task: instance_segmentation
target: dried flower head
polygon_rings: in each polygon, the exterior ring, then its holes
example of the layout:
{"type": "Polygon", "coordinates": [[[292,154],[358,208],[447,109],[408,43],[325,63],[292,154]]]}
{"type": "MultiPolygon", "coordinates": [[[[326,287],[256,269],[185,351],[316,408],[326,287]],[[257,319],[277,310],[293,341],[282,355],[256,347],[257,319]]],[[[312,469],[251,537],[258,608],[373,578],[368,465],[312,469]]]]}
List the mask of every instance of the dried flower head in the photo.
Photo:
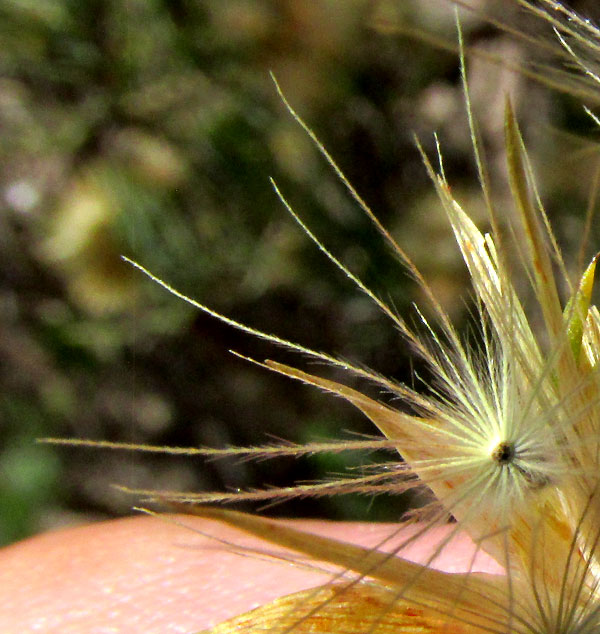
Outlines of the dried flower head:
{"type": "MultiPolygon", "coordinates": [[[[536,191],[530,162],[509,100],[505,108],[505,145],[510,186],[514,202],[514,226],[507,232],[505,214],[494,207],[470,105],[463,59],[463,77],[476,160],[491,227],[489,235],[481,232],[455,199],[444,174],[441,152],[435,166],[422,150],[423,159],[468,270],[477,307],[482,346],[465,343],[411,259],[382,226],[311,131],[281,95],[288,108],[408,270],[421,285],[437,317],[434,324],[420,313],[420,327],[412,328],[331,253],[307,227],[273,184],[285,207],[322,252],[390,318],[403,337],[428,364],[434,378],[427,395],[328,355],[242,325],[179,293],[139,265],[132,264],[175,295],[232,326],[369,380],[410,406],[400,411],[346,386],[273,361],[254,363],[342,397],[363,412],[386,437],[380,444],[396,448],[404,461],[402,468],[332,484],[234,494],[202,494],[136,491],[152,498],[187,504],[190,512],[226,522],[359,576],[282,599],[215,628],[218,633],[236,630],[370,632],[386,630],[566,634],[598,634],[600,622],[600,311],[590,304],[597,258],[572,282],[536,191]],[[505,575],[474,573],[451,574],[376,551],[300,532],[269,520],[198,503],[244,499],[265,499],[356,490],[397,490],[424,485],[438,501],[427,509],[430,525],[454,517],[456,531],[467,531],[479,549],[492,556],[505,570],[505,575]],[[542,317],[541,328],[533,322],[522,303],[515,278],[529,278],[542,317]],[[560,299],[563,287],[569,290],[566,301],[560,299]]],[[[581,94],[600,80],[588,57],[600,47],[600,34],[595,27],[552,0],[534,5],[524,0],[520,3],[550,22],[556,30],[565,55],[584,69],[583,78],[569,78],[568,91],[581,94]]],[[[344,449],[334,443],[306,446],[260,447],[236,450],[243,455],[278,455],[344,449]]],[[[380,446],[377,441],[355,441],[352,448],[380,446]]],[[[187,453],[214,455],[220,450],[194,449],[187,453]]],[[[556,78],[546,75],[539,78],[552,85],[556,78]]]]}

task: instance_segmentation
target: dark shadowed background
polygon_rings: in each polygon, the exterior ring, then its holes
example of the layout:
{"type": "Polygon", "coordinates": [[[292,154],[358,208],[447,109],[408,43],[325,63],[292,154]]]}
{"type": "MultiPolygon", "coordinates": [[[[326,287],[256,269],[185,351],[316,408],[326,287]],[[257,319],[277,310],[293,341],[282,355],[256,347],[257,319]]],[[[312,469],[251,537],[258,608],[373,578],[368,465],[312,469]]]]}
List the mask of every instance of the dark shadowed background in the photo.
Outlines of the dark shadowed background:
{"type": "MultiPolygon", "coordinates": [[[[444,150],[446,173],[460,202],[485,226],[463,106],[456,54],[416,39],[417,31],[456,46],[453,9],[445,0],[280,0],[44,0],[7,0],[0,13],[0,544],[61,524],[127,513],[136,500],[117,491],[110,484],[182,490],[235,490],[319,480],[344,472],[359,473],[390,455],[340,454],[260,462],[171,458],[35,444],[37,437],[52,436],[213,447],[348,437],[375,431],[348,405],[244,362],[227,351],[303,364],[299,357],[237,332],[165,293],[120,260],[121,253],[133,258],[182,291],[239,321],[370,367],[387,376],[411,382],[410,352],[389,322],[316,249],[279,203],[267,179],[274,177],[294,208],[342,261],[410,321],[411,303],[424,298],[279,100],[268,72],[273,70],[289,100],[311,126],[367,202],[421,268],[452,317],[460,324],[470,312],[466,273],[414,144],[414,133],[432,153],[436,130],[444,150]]],[[[502,150],[502,111],[505,92],[513,98],[540,180],[540,188],[562,245],[577,247],[596,161],[595,128],[578,104],[475,55],[468,61],[472,96],[500,205],[508,205],[502,150]]],[[[290,516],[397,520],[410,499],[345,496],[329,500],[298,500],[269,508],[266,512],[290,516]]],[[[477,13],[461,12],[467,44],[508,63],[531,63],[541,52],[492,27],[477,13]]],[[[513,1],[470,1],[471,5],[514,25],[530,23],[513,1]]],[[[341,380],[341,374],[311,364],[310,369],[341,380]]],[[[589,243],[598,245],[597,229],[589,243]]]]}

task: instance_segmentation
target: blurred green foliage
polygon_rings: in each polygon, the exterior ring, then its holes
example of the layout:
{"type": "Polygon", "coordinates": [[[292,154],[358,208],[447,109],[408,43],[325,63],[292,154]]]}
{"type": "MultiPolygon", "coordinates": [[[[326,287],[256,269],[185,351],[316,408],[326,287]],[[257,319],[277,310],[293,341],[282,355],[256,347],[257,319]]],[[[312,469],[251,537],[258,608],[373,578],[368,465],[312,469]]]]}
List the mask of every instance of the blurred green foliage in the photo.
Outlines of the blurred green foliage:
{"type": "MultiPolygon", "coordinates": [[[[447,174],[474,215],[480,212],[455,55],[401,35],[408,29],[423,29],[446,41],[455,42],[453,11],[445,1],[213,0],[7,0],[0,7],[0,360],[0,544],[67,522],[127,512],[134,502],[110,487],[111,482],[153,488],[202,490],[248,488],[320,479],[350,468],[354,473],[382,458],[374,455],[248,463],[183,460],[37,445],[34,438],[48,435],[179,445],[261,444],[279,438],[297,442],[374,431],[350,407],[240,361],[227,351],[297,363],[295,356],[244,336],[194,311],[145,280],[120,260],[121,253],[132,257],[181,290],[233,318],[306,345],[346,357],[401,380],[411,381],[410,351],[372,305],[337,273],[288,216],[267,182],[270,175],[318,235],[359,276],[405,315],[421,296],[278,99],[268,73],[273,70],[290,101],[316,131],[354,185],[423,270],[448,311],[459,321],[466,313],[465,274],[413,143],[415,132],[431,150],[436,129],[445,149],[447,174]]],[[[475,57],[469,68],[474,103],[501,201],[503,194],[501,107],[504,90],[512,94],[541,174],[550,211],[560,210],[559,237],[566,242],[580,234],[592,161],[579,161],[571,138],[551,128],[582,123],[569,104],[515,75],[475,57]],[[566,148],[569,159],[558,173],[554,165],[566,148]]],[[[269,508],[271,513],[398,519],[405,503],[343,497],[333,502],[297,502],[269,508]]],[[[477,14],[465,13],[462,21],[469,41],[500,57],[521,59],[524,54],[509,36],[491,29],[477,14]]],[[[486,10],[509,21],[520,18],[513,3],[489,1],[486,10]]]]}

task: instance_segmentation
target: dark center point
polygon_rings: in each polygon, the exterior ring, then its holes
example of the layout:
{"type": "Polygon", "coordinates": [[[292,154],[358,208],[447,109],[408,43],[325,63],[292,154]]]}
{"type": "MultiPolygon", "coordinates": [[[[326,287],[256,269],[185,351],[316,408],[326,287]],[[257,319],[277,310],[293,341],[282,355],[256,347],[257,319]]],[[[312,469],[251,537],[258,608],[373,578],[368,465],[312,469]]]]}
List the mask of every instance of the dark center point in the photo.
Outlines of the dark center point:
{"type": "Polygon", "coordinates": [[[515,449],[513,444],[509,442],[500,442],[493,451],[491,455],[492,459],[501,465],[509,464],[514,460],[515,456],[515,449]]]}

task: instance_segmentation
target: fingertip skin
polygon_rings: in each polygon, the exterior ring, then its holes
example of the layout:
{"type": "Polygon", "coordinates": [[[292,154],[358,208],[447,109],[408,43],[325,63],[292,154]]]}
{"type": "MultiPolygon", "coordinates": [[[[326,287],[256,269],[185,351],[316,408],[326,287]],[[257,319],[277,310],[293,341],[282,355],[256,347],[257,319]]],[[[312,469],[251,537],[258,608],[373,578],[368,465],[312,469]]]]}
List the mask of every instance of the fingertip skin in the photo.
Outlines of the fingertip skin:
{"type": "MultiPolygon", "coordinates": [[[[86,632],[194,633],[206,629],[276,598],[327,582],[329,575],[264,556],[275,551],[266,543],[210,521],[186,516],[171,517],[166,521],[145,515],[49,532],[0,550],[0,630],[3,634],[52,633],[70,634],[86,632]],[[207,535],[247,548],[260,550],[262,557],[249,553],[242,554],[207,535]],[[173,523],[174,519],[189,528],[173,523]]],[[[393,525],[296,521],[294,525],[307,530],[374,547],[400,527],[393,525]]],[[[473,552],[472,545],[460,543],[437,563],[450,569],[460,568],[473,552]]],[[[414,543],[407,556],[416,559],[427,557],[438,537],[414,543]]],[[[398,535],[384,546],[391,550],[402,539],[398,535]]],[[[482,561],[480,568],[489,570],[490,562],[482,561]]],[[[407,529],[401,529],[405,539],[407,529]]]]}
{"type": "MultiPolygon", "coordinates": [[[[252,557],[242,557],[227,550],[227,546],[180,526],[150,517],[133,517],[47,533],[11,546],[0,552],[0,633],[53,632],[69,633],[121,631],[150,633],[169,632],[195,632],[212,626],[229,617],[257,606],[261,600],[269,600],[276,589],[272,581],[259,579],[266,565],[252,557]],[[234,590],[230,581],[234,572],[236,580],[234,590]]],[[[180,518],[185,524],[249,546],[258,544],[232,530],[204,521],[197,521],[193,518],[180,518]]],[[[288,564],[285,576],[291,592],[316,582],[288,564]]],[[[268,576],[273,579],[271,563],[268,576]]],[[[279,578],[279,589],[285,583],[279,578]]]]}

